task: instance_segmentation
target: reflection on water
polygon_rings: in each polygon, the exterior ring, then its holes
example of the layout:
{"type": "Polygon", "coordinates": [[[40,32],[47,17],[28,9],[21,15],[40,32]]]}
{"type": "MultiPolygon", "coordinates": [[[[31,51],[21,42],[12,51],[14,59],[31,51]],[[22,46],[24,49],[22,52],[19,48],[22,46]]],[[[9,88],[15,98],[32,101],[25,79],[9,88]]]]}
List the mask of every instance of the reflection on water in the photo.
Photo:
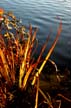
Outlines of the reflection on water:
{"type": "Polygon", "coordinates": [[[31,22],[31,25],[32,23],[33,27],[37,26],[38,28],[38,32],[37,36],[39,40],[39,47],[42,46],[42,45],[45,41],[48,34],[50,30],[50,28],[52,28],[52,32],[49,43],[48,44],[48,48],[47,46],[44,56],[48,51],[48,50],[54,39],[56,34],[57,28],[59,24],[59,20],[57,20],[57,16],[58,16],[62,19],[63,27],[61,35],[61,37],[60,37],[56,47],[51,57],[52,59],[56,61],[56,63],[62,64],[67,66],[71,66],[71,0],[48,0],[50,1],[46,0],[37,0],[39,1],[33,0],[12,0],[14,1],[10,0],[0,0],[0,7],[4,8],[7,11],[12,10],[17,17],[22,19],[23,23],[27,28],[31,22]]]}

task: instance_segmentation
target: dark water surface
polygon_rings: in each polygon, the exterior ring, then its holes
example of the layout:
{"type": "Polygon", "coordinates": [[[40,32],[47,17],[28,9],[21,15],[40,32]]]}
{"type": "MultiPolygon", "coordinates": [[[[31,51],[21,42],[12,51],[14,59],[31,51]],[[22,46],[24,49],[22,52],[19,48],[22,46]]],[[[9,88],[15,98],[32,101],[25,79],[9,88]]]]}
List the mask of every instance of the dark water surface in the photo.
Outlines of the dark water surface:
{"type": "Polygon", "coordinates": [[[49,34],[50,28],[52,28],[52,33],[50,39],[50,40],[47,47],[45,52],[44,53],[45,56],[48,51],[56,35],[57,29],[58,25],[59,27],[59,22],[61,21],[57,20],[57,16],[59,16],[62,20],[63,27],[62,30],[61,37],[60,37],[58,42],[52,55],[51,58],[53,60],[58,64],[64,66],[71,67],[71,0],[0,0],[0,7],[5,9],[7,11],[13,11],[13,12],[17,18],[21,18],[23,23],[26,27],[28,27],[30,23],[31,23],[33,27],[38,27],[38,30],[37,37],[39,40],[39,49],[42,46],[46,39],[48,34],[49,34]]]}

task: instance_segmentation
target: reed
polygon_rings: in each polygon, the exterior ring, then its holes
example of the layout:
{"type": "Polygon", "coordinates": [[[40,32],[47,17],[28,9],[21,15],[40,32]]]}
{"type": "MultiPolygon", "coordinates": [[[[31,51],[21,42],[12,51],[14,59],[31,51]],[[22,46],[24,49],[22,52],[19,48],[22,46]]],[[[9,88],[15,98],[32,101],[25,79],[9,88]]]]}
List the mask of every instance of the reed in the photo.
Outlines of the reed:
{"type": "Polygon", "coordinates": [[[5,12],[5,11],[0,9],[0,15],[2,19],[0,19],[0,79],[1,83],[0,92],[1,99],[0,104],[1,108],[4,108],[6,104],[7,100],[8,100],[8,101],[13,99],[13,95],[9,90],[14,86],[12,85],[17,85],[18,88],[23,91],[25,90],[25,92],[30,85],[34,88],[34,91],[36,91],[34,95],[35,95],[35,99],[34,108],[38,108],[38,98],[39,92],[43,97],[45,101],[49,106],[49,108],[53,108],[52,102],[51,101],[44,93],[40,88],[39,85],[40,79],[39,81],[40,75],[45,65],[53,51],[57,42],[59,37],[62,30],[62,22],[60,19],[60,23],[58,28],[56,37],[44,60],[38,69],[38,65],[40,64],[43,53],[46,47],[49,40],[50,34],[52,33],[49,33],[49,34],[46,41],[41,49],[41,51],[36,61],[34,60],[35,58],[35,51],[37,47],[33,48],[36,42],[36,46],[37,46],[36,37],[37,31],[38,29],[33,30],[32,26],[30,25],[28,32],[26,32],[25,27],[20,24],[20,21],[14,16],[12,12],[5,12]],[[8,98],[7,95],[8,93],[9,95],[9,100],[8,98]]]}

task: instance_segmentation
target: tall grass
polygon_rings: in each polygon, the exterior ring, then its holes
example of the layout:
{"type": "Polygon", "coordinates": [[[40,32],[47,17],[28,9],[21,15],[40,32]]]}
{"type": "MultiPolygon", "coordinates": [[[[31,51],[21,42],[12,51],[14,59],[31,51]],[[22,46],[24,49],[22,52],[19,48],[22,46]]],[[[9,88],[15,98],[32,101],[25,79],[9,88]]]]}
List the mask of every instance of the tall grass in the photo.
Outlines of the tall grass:
{"type": "MultiPolygon", "coordinates": [[[[23,91],[24,89],[26,92],[26,88],[27,88],[31,85],[34,89],[36,91],[34,95],[35,95],[35,101],[34,108],[38,108],[38,98],[39,92],[42,95],[45,101],[49,106],[49,108],[53,108],[53,105],[49,95],[48,94],[48,98],[44,93],[39,87],[39,81],[40,75],[45,65],[52,53],[54,49],[59,37],[62,30],[62,22],[60,19],[60,23],[57,32],[57,34],[53,43],[50,48],[48,53],[47,53],[45,58],[42,62],[39,68],[38,67],[41,61],[41,58],[49,40],[50,34],[48,36],[46,41],[41,49],[41,51],[37,59],[38,60],[33,60],[35,59],[34,54],[35,56],[35,51],[37,47],[37,42],[38,44],[36,37],[37,31],[38,29],[33,30],[32,26],[30,24],[28,32],[26,32],[25,27],[21,25],[18,19],[14,16],[12,12],[7,12],[3,11],[5,12],[0,12],[0,17],[1,15],[2,21],[0,18],[0,82],[1,84],[0,89],[0,93],[1,99],[0,104],[1,108],[5,107],[4,105],[6,104],[7,96],[8,93],[10,93],[10,97],[13,94],[8,91],[7,87],[11,88],[13,85],[18,83],[18,88],[23,91]],[[33,46],[36,44],[36,47],[33,46]],[[29,84],[30,82],[30,85],[29,84]]],[[[59,104],[58,108],[60,108],[60,104],[59,104]]],[[[2,11],[1,9],[0,11],[2,11]]],[[[11,98],[12,100],[12,97],[11,98]]]]}

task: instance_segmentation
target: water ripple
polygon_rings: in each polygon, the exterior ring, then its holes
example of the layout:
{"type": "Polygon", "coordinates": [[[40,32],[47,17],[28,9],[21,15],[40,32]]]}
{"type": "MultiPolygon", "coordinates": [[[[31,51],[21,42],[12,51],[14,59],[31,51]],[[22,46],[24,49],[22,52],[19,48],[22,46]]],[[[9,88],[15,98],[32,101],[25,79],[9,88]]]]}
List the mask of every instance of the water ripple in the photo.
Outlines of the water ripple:
{"type": "Polygon", "coordinates": [[[52,27],[52,33],[51,37],[50,42],[48,45],[47,51],[53,41],[56,35],[57,29],[59,25],[60,21],[55,17],[59,16],[62,20],[62,28],[63,26],[62,30],[61,37],[60,37],[56,48],[55,49],[55,53],[54,58],[55,56],[56,61],[60,61],[60,60],[65,63],[67,62],[67,57],[69,61],[69,57],[71,60],[71,43],[70,45],[71,41],[71,0],[28,0],[30,1],[26,0],[0,0],[0,7],[1,7],[8,11],[11,10],[13,11],[15,15],[19,18],[19,16],[22,20],[24,25],[29,26],[30,22],[33,26],[34,28],[36,25],[39,29],[38,34],[37,36],[39,40],[40,38],[40,44],[43,44],[46,39],[47,35],[48,34],[51,27],[52,27]]]}

